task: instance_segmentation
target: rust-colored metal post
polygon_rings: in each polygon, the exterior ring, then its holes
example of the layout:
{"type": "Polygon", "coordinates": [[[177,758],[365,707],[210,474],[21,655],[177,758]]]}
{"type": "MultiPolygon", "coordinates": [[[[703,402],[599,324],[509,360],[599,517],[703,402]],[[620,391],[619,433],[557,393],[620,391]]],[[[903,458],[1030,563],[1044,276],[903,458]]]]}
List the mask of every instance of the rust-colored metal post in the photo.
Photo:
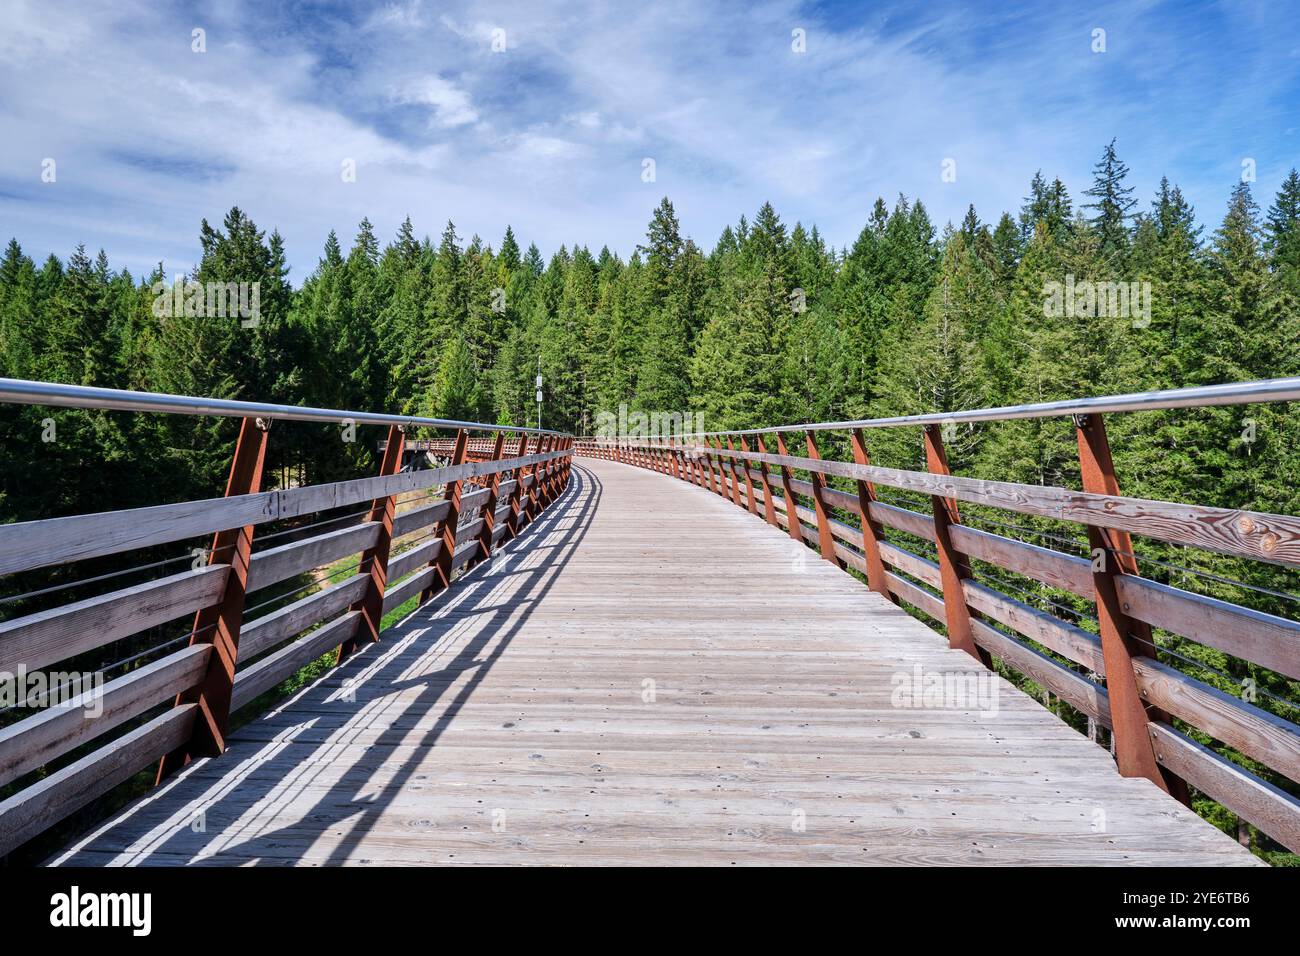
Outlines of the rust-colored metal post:
{"type": "MultiPolygon", "coordinates": [[[[429,565],[435,569],[433,579],[421,594],[420,603],[425,603],[436,594],[450,586],[452,574],[452,562],[456,546],[456,537],[463,483],[460,479],[445,484],[444,500],[450,505],[441,525],[442,547],[429,565]]],[[[468,432],[462,429],[457,432],[451,463],[452,467],[464,464],[467,458],[468,432]]]]}
{"type": "MultiPolygon", "coordinates": [[[[510,499],[510,513],[507,518],[507,536],[510,540],[517,536],[521,527],[520,521],[521,515],[521,499],[525,467],[521,465],[514,470],[514,477],[515,485],[511,492],[510,499]]],[[[515,457],[521,458],[526,455],[528,436],[525,434],[520,436],[519,444],[515,457]]],[[[540,446],[540,437],[537,442],[540,446]]]]}
{"type": "MultiPolygon", "coordinates": [[[[729,456],[720,456],[720,460],[729,477],[729,492],[732,503],[739,507],[744,507],[741,497],[740,484],[740,477],[735,467],[735,460],[729,456]]],[[[734,447],[730,437],[726,438],[726,446],[728,451],[734,451],[734,447]]],[[[721,442],[718,447],[721,451],[721,442]]]]}
{"type": "MultiPolygon", "coordinates": [[[[373,500],[366,521],[379,524],[379,532],[375,544],[363,553],[358,569],[369,576],[365,595],[351,606],[350,610],[360,611],[361,615],[355,635],[338,648],[336,663],[345,660],[363,641],[378,642],[383,614],[383,602],[387,580],[387,570],[396,510],[396,495],[373,500]]],[[[403,425],[390,426],[379,476],[397,475],[401,468],[405,438],[403,425]]]]}
{"type": "MultiPolygon", "coordinates": [[[[792,487],[792,476],[791,469],[785,465],[781,465],[781,476],[786,508],[788,533],[796,541],[802,544],[804,540],[801,528],[801,524],[798,514],[798,503],[792,487]]],[[[783,457],[789,457],[789,453],[782,433],[777,432],[778,454],[783,457]]]]}
{"type": "MultiPolygon", "coordinates": [[[[966,602],[962,580],[971,577],[969,559],[952,544],[949,528],[961,522],[956,500],[939,495],[931,495],[932,505],[949,643],[950,647],[962,650],[975,657],[987,666],[991,666],[991,659],[986,651],[974,642],[971,624],[971,612],[966,602]]],[[[931,424],[924,429],[928,470],[935,475],[951,475],[939,426],[931,424]]]]}
{"type": "MultiPolygon", "coordinates": [[[[1157,657],[1150,625],[1129,617],[1119,597],[1115,579],[1121,574],[1138,574],[1130,535],[1123,530],[1086,526],[1093,557],[1093,577],[1116,760],[1121,776],[1146,778],[1185,803],[1190,802],[1185,781],[1159,766],[1149,725],[1150,721],[1169,723],[1169,716],[1161,710],[1143,704],[1132,665],[1133,657],[1157,657]]],[[[1118,497],[1119,488],[1102,415],[1092,414],[1075,416],[1083,491],[1118,497]]]]}
{"type": "MultiPolygon", "coordinates": [[[[754,487],[751,474],[751,467],[748,459],[740,459],[739,464],[744,472],[747,505],[751,514],[757,515],[754,487]]],[[[749,450],[748,445],[743,436],[739,438],[740,450],[747,453],[749,450]]]]}
{"type": "MultiPolygon", "coordinates": [[[[870,504],[876,500],[875,484],[862,480],[856,482],[861,516],[861,528],[863,536],[863,548],[867,569],[868,584],[870,589],[884,595],[897,603],[895,596],[888,590],[886,572],[880,554],[879,545],[884,536],[883,529],[870,515],[870,504]]],[[[855,463],[862,466],[870,465],[862,428],[853,429],[851,441],[855,463]]]]}
{"type": "MultiPolygon", "coordinates": [[[[248,526],[216,532],[208,559],[208,565],[228,564],[230,568],[221,598],[217,603],[196,612],[189,644],[211,643],[212,648],[204,678],[196,687],[177,696],[175,705],[198,703],[198,712],[190,739],[160,761],[156,780],[160,781],[197,757],[217,755],[224,751],[244,606],[254,527],[248,526]]],[[[225,492],[226,498],[260,491],[270,421],[247,417],[242,420],[225,492]]]]}
{"type": "MultiPolygon", "coordinates": [[[[818,527],[819,546],[822,558],[842,568],[844,565],[835,552],[833,533],[830,524],[829,508],[826,504],[824,494],[827,484],[826,476],[819,471],[809,471],[813,492],[813,498],[818,527]]],[[[821,458],[813,431],[809,430],[805,432],[808,457],[820,462],[821,458]]]]}
{"type": "MultiPolygon", "coordinates": [[[[496,511],[502,472],[498,471],[487,477],[488,496],[482,512],[483,516],[478,537],[479,549],[476,555],[466,567],[471,567],[491,557],[496,511]]],[[[488,461],[497,462],[501,460],[504,448],[505,432],[498,432],[488,461]]]]}
{"type": "MultiPolygon", "coordinates": [[[[764,516],[769,524],[779,528],[779,523],[776,514],[768,465],[765,461],[759,461],[760,481],[764,497],[764,516]]],[[[759,454],[766,455],[767,451],[762,435],[757,435],[756,440],[756,447],[759,454]]]]}
{"type": "MultiPolygon", "coordinates": [[[[528,489],[524,510],[525,524],[532,523],[541,509],[540,498],[540,484],[542,480],[541,464],[533,464],[530,474],[531,483],[528,489]]],[[[541,436],[535,454],[540,454],[550,450],[552,443],[552,436],[541,436]]]]}

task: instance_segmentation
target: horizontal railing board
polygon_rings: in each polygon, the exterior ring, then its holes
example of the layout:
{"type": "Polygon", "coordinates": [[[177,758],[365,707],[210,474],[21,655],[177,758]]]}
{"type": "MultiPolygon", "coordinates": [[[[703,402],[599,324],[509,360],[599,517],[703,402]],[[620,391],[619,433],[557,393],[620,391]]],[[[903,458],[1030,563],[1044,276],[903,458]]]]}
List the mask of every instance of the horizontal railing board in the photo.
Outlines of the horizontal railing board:
{"type": "Polygon", "coordinates": [[[58,662],[189,614],[218,600],[222,594],[229,571],[229,565],[215,564],[146,582],[53,609],[28,615],[0,624],[0,672],[15,672],[20,664],[31,670],[58,662]]]}
{"type": "Polygon", "coordinates": [[[1300,624],[1292,621],[1136,576],[1121,575],[1116,577],[1118,593],[1127,613],[1140,620],[1294,678],[1300,679],[1300,624]]]}
{"type": "MultiPolygon", "coordinates": [[[[1133,575],[1119,575],[1116,579],[1120,596],[1132,617],[1291,677],[1300,678],[1300,623],[1133,575]]],[[[953,525],[949,531],[955,548],[969,556],[1091,600],[1095,600],[1090,560],[964,525],[953,525]]],[[[883,524],[933,540],[933,518],[885,505],[877,512],[878,503],[872,503],[872,515],[883,524]]],[[[833,533],[850,526],[832,522],[833,533]]],[[[860,545],[860,531],[852,529],[857,537],[848,539],[860,545]]],[[[813,515],[800,511],[806,519],[813,515]]]]}
{"type": "Polygon", "coordinates": [[[1106,727],[1110,726],[1108,694],[1104,688],[1061,665],[1046,655],[980,620],[971,619],[972,634],[976,643],[1014,669],[1044,687],[1076,709],[1093,718],[1106,727]]]}
{"type": "Polygon", "coordinates": [[[348,641],[355,633],[361,617],[361,611],[350,611],[318,629],[262,658],[235,676],[230,708],[232,713],[290,677],[300,668],[322,656],[331,649],[348,641]]]}
{"type": "Polygon", "coordinates": [[[970,579],[964,579],[962,585],[968,606],[1076,663],[1083,665],[1099,675],[1104,675],[1104,662],[1099,638],[1046,612],[1017,600],[970,579]]]}
{"type": "Polygon", "coordinates": [[[306,629],[347,608],[364,596],[370,577],[369,573],[357,573],[336,583],[332,586],[308,595],[283,608],[243,624],[238,651],[240,661],[246,661],[299,634],[306,629]]]}
{"type": "Polygon", "coordinates": [[[387,576],[389,581],[395,581],[404,577],[418,566],[432,562],[440,552],[443,544],[441,536],[400,553],[389,560],[387,576]]]}
{"type": "Polygon", "coordinates": [[[383,610],[385,614],[399,607],[411,598],[422,592],[433,580],[437,570],[431,566],[424,569],[399,582],[385,592],[383,604],[383,610]]]}
{"type": "Polygon", "coordinates": [[[17,793],[0,803],[0,857],[60,821],[178,747],[190,738],[198,704],[186,704],[171,709],[17,793]]]}
{"type": "Polygon", "coordinates": [[[394,539],[404,536],[442,519],[449,513],[450,502],[443,500],[433,504],[425,505],[397,515],[394,520],[392,535],[394,539]]]}
{"type": "Polygon", "coordinates": [[[558,450],[512,459],[475,463],[326,484],[132,509],[0,525],[0,575],[96,557],[212,534],[218,531],[301,516],[459,480],[569,456],[569,450],[558,450]]]}
{"type": "Polygon", "coordinates": [[[259,552],[253,555],[250,564],[246,593],[250,593],[314,569],[324,566],[349,555],[356,555],[375,544],[380,532],[380,522],[365,522],[358,525],[330,532],[300,541],[259,552]]]}
{"type": "Polygon", "coordinates": [[[1136,679],[1144,700],[1187,722],[1208,735],[1294,780],[1300,780],[1300,727],[1223,691],[1196,680],[1168,665],[1140,656],[1133,661],[1136,679]]]}
{"type": "Polygon", "coordinates": [[[1076,491],[1060,488],[900,470],[837,461],[724,450],[719,454],[895,487],[1058,520],[1114,529],[1190,546],[1279,564],[1300,565],[1300,519],[1289,516],[1076,491]]]}
{"type": "Polygon", "coordinates": [[[451,564],[451,569],[455,570],[467,564],[478,552],[480,547],[478,542],[470,540],[455,550],[451,564]]]}
{"type": "Polygon", "coordinates": [[[0,730],[0,787],[145,712],[152,707],[197,685],[204,675],[211,650],[211,644],[194,644],[105,683],[101,688],[86,691],[73,700],[45,708],[0,730]],[[93,706],[98,712],[93,715],[88,708],[93,706]]]}
{"type": "Polygon", "coordinates": [[[927,591],[920,586],[903,578],[894,572],[886,571],[886,580],[889,590],[902,600],[924,612],[942,626],[945,620],[943,602],[941,598],[927,591]]]}
{"type": "Polygon", "coordinates": [[[1292,851],[1300,854],[1300,801],[1224,758],[1183,734],[1162,724],[1150,723],[1150,727],[1159,763],[1234,813],[1248,821],[1292,851]]]}
{"type": "Polygon", "coordinates": [[[430,487],[504,471],[531,464],[537,464],[568,456],[568,450],[559,450],[509,459],[466,463],[421,471],[409,472],[285,490],[280,492],[279,517],[284,518],[317,512],[420,490],[430,487]]]}

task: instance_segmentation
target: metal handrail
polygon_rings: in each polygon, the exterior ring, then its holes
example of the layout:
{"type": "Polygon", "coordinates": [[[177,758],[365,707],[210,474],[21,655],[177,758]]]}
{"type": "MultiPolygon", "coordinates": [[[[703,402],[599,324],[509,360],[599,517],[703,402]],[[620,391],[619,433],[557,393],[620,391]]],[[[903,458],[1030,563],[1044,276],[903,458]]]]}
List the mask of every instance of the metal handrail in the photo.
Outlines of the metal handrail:
{"type": "MultiPolygon", "coordinates": [[[[1112,396],[973,410],[833,422],[792,424],[740,430],[686,433],[669,437],[679,439],[755,435],[783,432],[843,430],[858,428],[876,428],[968,422],[1014,420],[1112,412],[1150,411],[1190,407],[1226,406],[1300,400],[1300,376],[1246,382],[1132,393],[1112,396]]],[[[585,435],[583,440],[618,440],[585,435]]]]}
{"type": "Polygon", "coordinates": [[[569,433],[551,430],[399,415],[218,399],[0,378],[0,403],[9,403],[61,407],[246,418],[257,417],[275,420],[318,421],[341,423],[417,426],[530,434],[564,436],[569,433]]]}

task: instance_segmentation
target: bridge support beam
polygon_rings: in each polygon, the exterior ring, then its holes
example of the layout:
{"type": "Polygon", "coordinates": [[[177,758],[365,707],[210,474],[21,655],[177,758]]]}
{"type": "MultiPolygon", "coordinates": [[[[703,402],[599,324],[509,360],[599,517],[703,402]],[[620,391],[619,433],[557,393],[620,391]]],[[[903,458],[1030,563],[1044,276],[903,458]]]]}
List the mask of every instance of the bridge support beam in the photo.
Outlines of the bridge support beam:
{"type": "MultiPolygon", "coordinates": [[[[748,510],[752,514],[757,515],[757,508],[755,498],[754,486],[750,472],[750,464],[747,459],[743,459],[738,462],[744,472],[748,510]]],[[[741,451],[748,452],[749,450],[747,443],[742,436],[739,441],[741,451]]]]}
{"type": "MultiPolygon", "coordinates": [[[[820,472],[814,471],[809,473],[813,490],[813,497],[818,526],[818,537],[821,556],[826,560],[842,568],[843,564],[835,552],[833,533],[830,524],[829,510],[826,504],[824,493],[827,483],[826,476],[820,472]]],[[[805,432],[808,457],[819,462],[821,457],[813,432],[810,430],[805,432]]]]}
{"type": "MultiPolygon", "coordinates": [[[[190,740],[161,759],[156,778],[159,782],[197,757],[218,755],[224,751],[245,599],[254,527],[250,526],[216,532],[208,559],[208,565],[229,564],[230,570],[219,602],[196,612],[189,644],[211,643],[212,647],[205,675],[200,685],[176,697],[175,706],[197,703],[197,714],[190,740]]],[[[246,417],[242,420],[225,493],[226,498],[260,491],[270,424],[269,420],[246,417]]]]}
{"type": "MultiPolygon", "coordinates": [[[[764,496],[764,516],[768,523],[776,528],[780,526],[776,515],[768,464],[764,461],[759,462],[760,482],[764,496]]],[[[767,450],[761,435],[757,435],[756,440],[757,451],[762,455],[767,455],[767,450]]]]}
{"type": "MultiPolygon", "coordinates": [[[[979,660],[988,668],[992,663],[990,655],[974,641],[971,623],[971,612],[966,602],[962,580],[972,576],[968,557],[954,546],[951,540],[950,527],[961,522],[956,499],[935,495],[931,495],[936,543],[940,568],[946,622],[950,647],[964,651],[979,660]]],[[[951,475],[939,424],[924,425],[927,467],[932,474],[951,475]]]]}
{"type": "MultiPolygon", "coordinates": [[[[744,507],[741,497],[742,493],[740,487],[740,476],[736,468],[735,459],[729,456],[722,456],[722,463],[730,475],[730,494],[733,504],[739,507],[744,507]]],[[[734,446],[729,436],[726,440],[727,451],[735,451],[734,446]]]]}
{"type": "MultiPolygon", "coordinates": [[[[886,573],[880,553],[879,543],[883,538],[883,528],[870,517],[870,505],[877,499],[873,483],[860,480],[856,482],[861,516],[861,529],[863,537],[863,548],[867,569],[868,587],[897,603],[897,598],[888,588],[886,573]]],[[[856,428],[852,432],[851,443],[855,464],[868,467],[870,463],[862,428],[856,428]]]]}
{"type": "MultiPolygon", "coordinates": [[[[436,594],[450,586],[453,571],[452,565],[456,544],[456,538],[463,484],[460,479],[447,483],[444,498],[450,507],[441,524],[442,547],[430,563],[434,571],[432,582],[421,592],[420,604],[424,604],[436,594]]],[[[466,429],[460,429],[457,434],[450,466],[457,466],[465,463],[467,457],[468,435],[466,429]]]]}
{"type": "MultiPolygon", "coordinates": [[[[482,522],[478,536],[479,551],[466,567],[471,567],[491,558],[495,518],[502,472],[495,472],[490,477],[488,486],[489,492],[484,506],[482,522]]],[[[498,431],[489,461],[497,462],[501,459],[504,447],[505,433],[498,431]]]]}
{"type": "MultiPolygon", "coordinates": [[[[507,528],[506,535],[509,540],[517,536],[521,528],[521,519],[522,497],[524,488],[525,466],[520,466],[514,470],[515,485],[511,492],[509,501],[510,507],[510,512],[507,518],[507,528]]],[[[523,457],[527,454],[528,435],[520,436],[519,445],[516,451],[516,457],[523,457]]],[[[536,443],[540,446],[540,437],[536,443]]]]}
{"type": "MultiPolygon", "coordinates": [[[[783,464],[781,468],[781,477],[786,508],[788,534],[798,543],[803,544],[803,537],[798,512],[798,504],[792,486],[792,477],[790,468],[783,464]]],[[[782,433],[776,432],[778,455],[789,458],[789,453],[782,433]]]]}
{"type": "MultiPolygon", "coordinates": [[[[336,663],[343,661],[364,641],[378,642],[380,633],[394,520],[396,511],[396,496],[373,500],[366,521],[379,523],[379,533],[375,544],[363,553],[358,567],[370,576],[365,595],[351,606],[351,610],[360,611],[361,616],[355,635],[338,649],[336,663]]],[[[402,465],[405,439],[404,426],[395,425],[390,427],[379,476],[397,475],[402,465]]]]}
{"type": "MultiPolygon", "coordinates": [[[[1133,667],[1133,657],[1157,658],[1151,626],[1127,615],[1128,606],[1120,600],[1116,580],[1121,574],[1138,575],[1131,537],[1124,531],[1088,525],[1087,530],[1092,557],[1093,577],[1116,761],[1121,776],[1146,778],[1187,805],[1191,802],[1185,781],[1159,766],[1151,722],[1169,723],[1169,715],[1143,702],[1133,667]]],[[[1120,494],[1103,418],[1097,414],[1075,416],[1083,491],[1113,496],[1120,494]]]]}

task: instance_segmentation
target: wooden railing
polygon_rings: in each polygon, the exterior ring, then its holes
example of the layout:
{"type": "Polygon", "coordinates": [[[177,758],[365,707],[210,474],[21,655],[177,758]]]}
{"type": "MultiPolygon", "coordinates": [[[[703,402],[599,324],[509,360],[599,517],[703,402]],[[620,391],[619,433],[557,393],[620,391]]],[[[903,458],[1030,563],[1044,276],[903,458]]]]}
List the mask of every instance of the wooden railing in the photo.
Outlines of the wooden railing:
{"type": "Polygon", "coordinates": [[[870,588],[918,611],[945,629],[949,643],[989,665],[995,657],[1109,730],[1120,774],[1145,778],[1186,803],[1188,783],[1293,851],[1300,852],[1300,800],[1174,727],[1176,719],[1291,781],[1300,781],[1300,726],[1176,668],[1152,629],[1185,638],[1293,679],[1300,679],[1300,623],[1140,576],[1130,534],[1290,567],[1300,566],[1300,519],[1290,516],[1123,497],[1114,472],[1103,417],[1106,413],[1300,399],[1300,378],[1014,408],[692,435],[661,441],[580,438],[576,454],[609,459],[661,472],[717,494],[813,547],[829,562],[861,573],[870,588]],[[1081,490],[964,478],[950,474],[942,434],[944,423],[1038,418],[1073,415],[1080,460],[1081,490]],[[958,502],[1079,524],[1087,531],[1091,559],[963,524],[958,502]],[[972,572],[972,562],[981,562],[1094,603],[1097,634],[1003,592],[972,572]],[[865,436],[871,428],[921,428],[928,471],[921,472],[871,466],[865,436]],[[878,485],[928,496],[930,514],[878,500],[878,485]],[[823,460],[817,440],[828,432],[846,434],[853,462],[823,460]],[[934,561],[889,540],[893,531],[934,543],[934,561]],[[785,440],[798,434],[807,453],[793,454],[785,440]],[[830,478],[849,479],[851,491],[829,487],[830,478]]]}
{"type": "Polygon", "coordinates": [[[0,803],[0,855],[4,855],[157,761],[159,779],[195,757],[222,753],[230,715],[333,649],[339,661],[365,643],[379,640],[383,615],[415,598],[422,603],[450,585],[457,572],[488,559],[499,542],[514,537],[564,491],[571,471],[572,437],[559,433],[413,417],[188,398],[0,380],[0,402],[239,417],[241,424],[224,497],[119,511],[0,525],[0,576],[100,558],[215,533],[211,548],[192,568],[4,621],[0,626],[0,676],[49,670],[186,615],[195,615],[183,644],[62,705],[42,707],[0,728],[0,787],[15,791],[0,803]],[[260,490],[271,423],[277,419],[389,426],[379,476],[314,486],[260,490]],[[408,429],[452,430],[446,467],[400,472],[408,429]],[[314,570],[342,563],[342,578],[303,597],[266,601],[275,609],[254,617],[245,599],[314,570]],[[293,523],[281,544],[254,551],[254,532],[274,522],[293,523]],[[310,516],[364,504],[354,515],[304,523],[310,516]],[[474,431],[487,433],[487,452],[468,459],[474,431]],[[399,513],[399,498],[415,498],[414,505],[399,513]]]}

